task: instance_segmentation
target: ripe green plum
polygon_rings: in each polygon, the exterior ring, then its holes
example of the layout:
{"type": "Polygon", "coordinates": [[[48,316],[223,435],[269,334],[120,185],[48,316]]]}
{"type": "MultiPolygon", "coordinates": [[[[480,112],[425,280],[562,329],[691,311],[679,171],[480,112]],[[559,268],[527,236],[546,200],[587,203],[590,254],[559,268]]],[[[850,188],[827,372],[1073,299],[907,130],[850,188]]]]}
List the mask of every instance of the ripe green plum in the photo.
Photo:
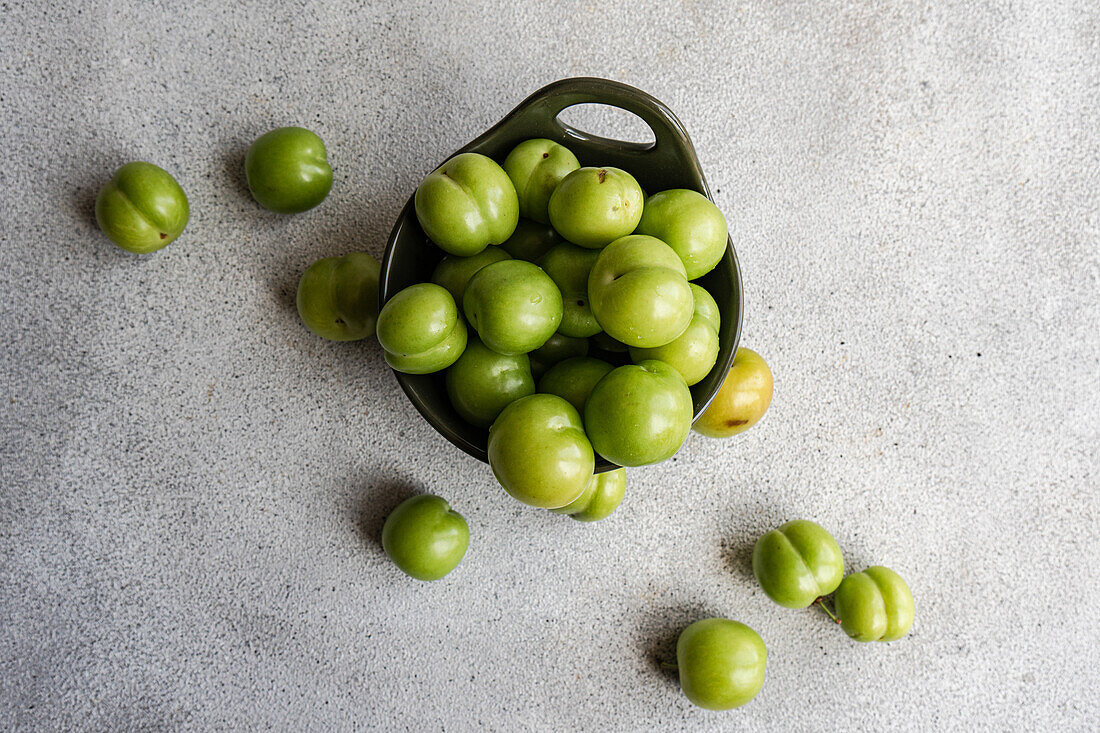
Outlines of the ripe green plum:
{"type": "Polygon", "coordinates": [[[414,195],[414,208],[418,221],[428,238],[449,254],[460,256],[476,255],[490,245],[500,244],[512,236],[518,223],[519,205],[515,189],[506,172],[492,159],[478,153],[462,153],[450,159],[421,182],[414,195]]]}
{"type": "Polygon", "coordinates": [[[537,362],[543,367],[543,371],[553,365],[567,359],[586,356],[588,351],[588,340],[583,338],[573,338],[558,332],[549,337],[543,344],[529,354],[533,362],[537,362]]]}
{"type": "Polygon", "coordinates": [[[384,524],[382,532],[382,544],[387,555],[406,574],[418,580],[433,581],[444,577],[457,567],[467,551],[469,542],[469,529],[466,520],[458,513],[451,509],[447,501],[436,495],[419,495],[407,499],[391,512],[384,524]]]}
{"type": "Polygon", "coordinates": [[[834,597],[835,608],[843,629],[851,638],[861,642],[880,641],[887,642],[903,638],[912,627],[915,614],[913,598],[909,587],[897,573],[883,566],[873,566],[861,572],[848,575],[840,584],[834,597]]]}
{"type": "Polygon", "coordinates": [[[326,339],[338,341],[355,341],[374,335],[378,310],[378,287],[380,264],[372,255],[362,252],[353,252],[344,256],[323,258],[313,263],[305,272],[299,282],[296,299],[297,309],[302,320],[309,330],[326,339]]]}
{"type": "Polygon", "coordinates": [[[564,240],[556,233],[552,227],[529,220],[521,218],[514,232],[500,247],[507,252],[514,258],[536,263],[550,248],[564,240]]]}
{"type": "Polygon", "coordinates": [[[451,366],[462,354],[467,344],[467,328],[450,293],[441,286],[431,283],[418,283],[401,290],[388,300],[379,313],[376,325],[376,334],[388,364],[397,371],[413,374],[431,373],[451,366]]]}
{"type": "Polygon", "coordinates": [[[588,297],[588,279],[592,268],[599,256],[599,251],[579,247],[567,242],[562,242],[549,249],[538,261],[539,266],[552,278],[561,292],[563,300],[563,317],[559,330],[563,335],[578,338],[586,338],[598,333],[602,330],[591,310],[588,297]]]}
{"type": "Polygon", "coordinates": [[[599,521],[611,515],[621,503],[625,495],[626,481],[625,469],[619,468],[610,471],[594,474],[585,487],[581,495],[568,505],[550,511],[568,515],[575,520],[585,522],[599,521]]]}
{"type": "Polygon", "coordinates": [[[512,402],[500,414],[490,427],[488,441],[488,456],[490,465],[498,481],[511,496],[528,505],[545,508],[556,508],[568,505],[581,495],[593,474],[594,458],[592,446],[584,431],[580,415],[567,401],[554,395],[534,394],[512,402]]]}
{"type": "Polygon", "coordinates": [[[249,148],[245,158],[245,173],[249,189],[255,199],[261,206],[277,213],[294,214],[316,207],[326,198],[332,187],[333,174],[327,158],[327,151],[321,138],[311,131],[300,127],[284,127],[272,130],[258,137],[249,148]]]}
{"type": "Polygon", "coordinates": [[[511,179],[517,193],[519,204],[519,215],[543,224],[549,224],[548,206],[551,195],[562,179],[571,172],[580,168],[579,162],[574,154],[565,147],[551,140],[537,138],[527,140],[517,145],[506,157],[503,167],[511,179]]]}
{"type": "Polygon", "coordinates": [[[573,171],[563,178],[550,197],[548,210],[551,224],[562,237],[579,246],[595,249],[601,248],[613,241],[634,231],[642,215],[644,195],[637,181],[626,171],[610,167],[584,167],[573,171]]]}
{"type": "Polygon", "coordinates": [[[521,260],[512,259],[490,264],[477,271],[470,279],[463,297],[463,310],[471,327],[477,331],[483,343],[489,348],[502,354],[518,354],[530,352],[543,345],[556,331],[561,321],[563,310],[561,294],[551,278],[537,265],[521,260]]]}
{"type": "Polygon", "coordinates": [[[716,363],[720,347],[719,340],[720,312],[712,296],[703,288],[694,283],[690,283],[694,299],[694,313],[686,330],[674,340],[662,346],[650,348],[629,348],[632,361],[638,362],[649,359],[656,359],[669,364],[681,374],[689,386],[696,384],[708,374],[716,363]]]}
{"type": "Polygon", "coordinates": [[[725,252],[728,242],[727,224],[720,210],[705,196],[695,191],[686,189],[672,189],[653,194],[646,199],[636,233],[653,236],[667,243],[683,261],[688,280],[694,280],[708,273],[718,264],[725,252]]]}
{"type": "Polygon", "coordinates": [[[150,253],[168,245],[180,235],[189,221],[189,203],[185,193],[176,180],[166,171],[151,163],[136,161],[121,166],[99,192],[95,204],[95,215],[98,226],[115,245],[127,251],[140,254],[150,253]]]}
{"type": "Polygon", "coordinates": [[[553,394],[563,398],[576,408],[579,413],[583,414],[585,402],[595,385],[613,369],[612,365],[600,359],[588,357],[575,357],[558,362],[549,368],[541,378],[538,385],[539,392],[553,394]]]}
{"type": "Polygon", "coordinates": [[[719,618],[709,618],[694,622],[682,631],[677,642],[677,663],[682,691],[693,704],[708,710],[727,710],[739,707],[749,702],[758,694],[764,683],[767,653],[763,640],[753,629],[740,622],[719,618]]]}
{"type": "Polygon", "coordinates": [[[510,355],[499,354],[485,347],[475,335],[469,335],[467,347],[458,359],[447,371],[445,380],[447,392],[452,404],[460,416],[469,423],[487,429],[507,405],[519,398],[535,393],[535,387],[528,356],[524,354],[510,355]]]}
{"type": "Polygon", "coordinates": [[[767,595],[779,605],[789,608],[806,608],[820,598],[833,592],[840,583],[844,572],[844,560],[839,546],[834,538],[821,526],[808,520],[793,520],[763,535],[757,542],[753,550],[752,561],[754,575],[767,595]]]}
{"type": "Polygon", "coordinates": [[[588,287],[591,309],[601,327],[611,337],[629,346],[644,348],[663,346],[680,336],[690,324],[694,311],[694,296],[687,280],[682,262],[673,250],[660,240],[645,235],[631,235],[617,239],[602,250],[590,273],[588,287]]]}
{"type": "Polygon", "coordinates": [[[606,459],[621,466],[638,466],[656,463],[668,459],[680,449],[690,431],[693,414],[693,404],[690,392],[682,376],[668,364],[653,359],[634,365],[620,366],[603,377],[593,388],[584,406],[585,428],[595,450],[606,459]]]}
{"type": "Polygon", "coordinates": [[[507,252],[497,247],[488,247],[479,253],[468,257],[460,257],[453,255],[445,255],[438,264],[431,277],[431,281],[446,288],[451,294],[457,305],[462,303],[466,287],[470,279],[477,271],[490,264],[512,258],[507,252]]]}

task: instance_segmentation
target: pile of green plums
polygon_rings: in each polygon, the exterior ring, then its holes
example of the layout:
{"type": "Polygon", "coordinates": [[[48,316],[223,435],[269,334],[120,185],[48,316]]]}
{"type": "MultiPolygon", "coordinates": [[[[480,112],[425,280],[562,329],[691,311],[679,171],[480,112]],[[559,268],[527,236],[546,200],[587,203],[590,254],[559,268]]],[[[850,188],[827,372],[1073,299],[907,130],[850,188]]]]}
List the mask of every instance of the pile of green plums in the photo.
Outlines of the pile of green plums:
{"type": "Polygon", "coordinates": [[[428,282],[417,283],[394,294],[377,314],[377,336],[390,366],[405,373],[426,374],[445,370],[446,391],[457,414],[469,424],[488,430],[488,459],[495,476],[507,492],[524,504],[567,512],[581,520],[605,516],[621,499],[622,491],[601,492],[593,472],[597,454],[620,466],[643,466],[666,460],[679,450],[692,428],[693,404],[689,387],[703,379],[715,366],[719,350],[720,309],[711,294],[693,281],[714,269],[727,247],[727,225],[720,211],[701,193],[684,189],[657,192],[647,198],[631,173],[612,167],[583,167],[570,149],[548,139],[530,139],[516,145],[501,163],[478,153],[457,154],[426,177],[416,190],[413,207],[422,231],[443,253],[428,282]],[[599,354],[627,354],[632,363],[616,366],[599,354]],[[602,497],[597,512],[586,497],[602,497]]]}

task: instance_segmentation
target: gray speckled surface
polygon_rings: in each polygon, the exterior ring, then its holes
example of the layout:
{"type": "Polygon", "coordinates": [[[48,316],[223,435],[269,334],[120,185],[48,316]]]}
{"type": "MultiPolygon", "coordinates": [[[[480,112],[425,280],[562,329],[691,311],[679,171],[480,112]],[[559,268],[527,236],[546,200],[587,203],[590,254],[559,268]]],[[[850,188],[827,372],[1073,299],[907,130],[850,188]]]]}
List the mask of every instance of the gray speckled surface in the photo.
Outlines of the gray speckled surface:
{"type": "Polygon", "coordinates": [[[1100,286],[1100,18],[1094,2],[552,3],[314,3],[25,3],[0,3],[0,580],[0,728],[98,728],[494,730],[1091,728],[1100,714],[1100,574],[1100,286]],[[730,443],[694,437],[671,463],[631,472],[627,500],[613,518],[589,527],[516,504],[497,487],[486,467],[453,451],[408,405],[373,344],[337,345],[314,339],[298,322],[291,298],[298,274],[315,258],[362,248],[380,257],[391,222],[423,173],[544,83],[577,74],[613,77],[651,91],[683,119],[732,228],[747,285],[744,342],[767,356],[777,378],[774,406],[759,427],[730,443]],[[912,637],[891,645],[856,645],[816,613],[782,610],[763,597],[746,569],[749,549],[760,532],[798,515],[832,529],[853,567],[887,563],[909,580],[919,609],[912,637]],[[715,715],[692,708],[657,664],[684,625],[704,615],[730,615],[758,629],[770,651],[766,685],[741,711],[715,715]],[[174,172],[190,196],[194,218],[181,240],[154,256],[128,256],[105,241],[89,215],[96,190],[119,163],[148,159],[174,172]],[[244,192],[240,163],[249,140],[270,127],[297,122],[323,136],[337,172],[332,196],[315,211],[288,219],[262,211],[244,192]],[[409,582],[388,563],[376,542],[383,516],[406,494],[441,492],[468,518],[474,539],[464,563],[444,582],[409,582]]]}

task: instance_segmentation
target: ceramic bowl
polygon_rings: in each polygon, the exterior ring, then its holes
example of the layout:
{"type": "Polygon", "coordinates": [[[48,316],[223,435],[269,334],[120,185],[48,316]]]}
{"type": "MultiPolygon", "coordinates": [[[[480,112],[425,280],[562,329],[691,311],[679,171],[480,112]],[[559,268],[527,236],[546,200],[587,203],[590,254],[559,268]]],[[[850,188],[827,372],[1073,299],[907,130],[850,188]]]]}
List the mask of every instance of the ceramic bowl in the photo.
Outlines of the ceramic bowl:
{"type": "MultiPolygon", "coordinates": [[[[642,91],[621,83],[599,78],[569,78],[552,83],[531,95],[493,127],[454,153],[477,152],[501,163],[515,145],[530,138],[548,138],[567,146],[584,166],[614,166],[630,172],[648,194],[672,188],[688,188],[712,198],[693,147],[681,123],[664,104],[642,91]],[[561,122],[558,115],[571,106],[591,103],[611,105],[635,114],[651,127],[655,141],[649,144],[629,143],[590,135],[561,122]]],[[[721,386],[731,366],[741,332],[743,300],[741,274],[731,240],[721,261],[714,270],[695,281],[712,293],[721,311],[720,349],[716,365],[705,378],[691,388],[695,420],[699,418],[721,386]]],[[[418,223],[411,195],[390,235],[381,266],[379,307],[404,287],[429,280],[443,252],[428,240],[418,223]]],[[[398,382],[414,406],[439,433],[468,454],[487,463],[487,430],[468,425],[454,410],[445,391],[444,372],[426,375],[395,373],[398,382]]],[[[627,363],[626,354],[594,353],[615,363],[627,363]]],[[[597,455],[596,472],[618,467],[597,455]]]]}

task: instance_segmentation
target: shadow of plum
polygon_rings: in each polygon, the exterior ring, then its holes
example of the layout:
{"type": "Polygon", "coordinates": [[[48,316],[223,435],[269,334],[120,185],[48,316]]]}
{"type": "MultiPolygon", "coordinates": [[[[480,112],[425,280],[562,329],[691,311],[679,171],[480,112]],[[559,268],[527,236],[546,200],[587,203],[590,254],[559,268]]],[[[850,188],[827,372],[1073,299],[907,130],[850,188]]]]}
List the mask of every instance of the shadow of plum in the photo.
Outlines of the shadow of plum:
{"type": "Polygon", "coordinates": [[[671,683],[678,686],[679,680],[676,664],[676,645],[681,632],[689,625],[697,620],[723,615],[711,607],[701,603],[685,603],[654,608],[648,616],[653,622],[644,624],[640,631],[643,640],[646,660],[652,669],[671,683]]]}
{"type": "Polygon", "coordinates": [[[405,500],[423,492],[421,488],[409,482],[399,480],[386,482],[367,490],[359,502],[355,519],[358,530],[365,543],[382,551],[381,534],[385,520],[396,507],[405,500]]]}

